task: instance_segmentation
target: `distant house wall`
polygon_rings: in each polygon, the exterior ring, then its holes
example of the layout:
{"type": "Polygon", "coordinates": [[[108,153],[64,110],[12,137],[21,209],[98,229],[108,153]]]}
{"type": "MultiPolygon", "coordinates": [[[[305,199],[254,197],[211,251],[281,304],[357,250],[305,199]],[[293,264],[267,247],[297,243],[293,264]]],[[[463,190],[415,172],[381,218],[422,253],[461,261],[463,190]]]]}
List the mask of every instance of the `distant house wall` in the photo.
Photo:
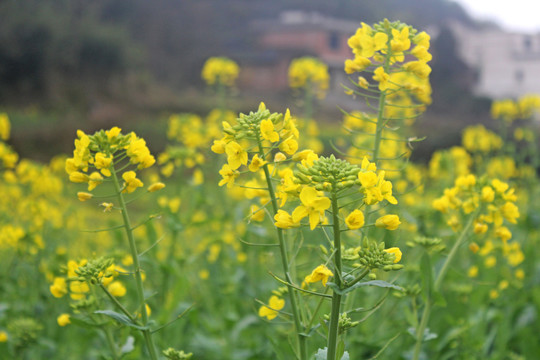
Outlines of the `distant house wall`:
{"type": "Polygon", "coordinates": [[[453,24],[452,28],[454,32],[462,59],[477,72],[477,81],[474,88],[474,94],[498,99],[510,97],[514,98],[531,93],[540,93],[540,35],[534,35],[507,33],[500,30],[491,30],[475,31],[464,27],[458,24],[453,24]]]}

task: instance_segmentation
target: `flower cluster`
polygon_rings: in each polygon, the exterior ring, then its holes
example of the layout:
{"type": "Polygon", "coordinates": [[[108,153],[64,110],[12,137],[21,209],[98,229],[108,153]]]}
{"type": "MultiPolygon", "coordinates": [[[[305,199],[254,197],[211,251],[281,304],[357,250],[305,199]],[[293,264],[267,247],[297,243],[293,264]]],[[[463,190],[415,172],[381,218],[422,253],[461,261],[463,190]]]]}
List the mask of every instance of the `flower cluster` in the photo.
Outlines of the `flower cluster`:
{"type": "Polygon", "coordinates": [[[201,167],[207,160],[207,150],[212,140],[219,136],[221,132],[221,121],[234,121],[235,117],[231,112],[213,109],[204,120],[200,116],[193,114],[175,114],[170,116],[168,121],[167,138],[171,140],[171,144],[167,146],[165,151],[160,154],[157,159],[158,164],[161,165],[161,172],[164,176],[169,177],[174,173],[175,169],[184,168],[191,172],[193,177],[193,183],[198,186],[203,182],[204,176],[201,167]]]}
{"type": "Polygon", "coordinates": [[[219,84],[231,87],[234,83],[239,74],[239,68],[238,64],[234,61],[228,58],[224,57],[212,57],[207,59],[203,67],[201,74],[202,77],[208,85],[212,85],[219,84]]]}
{"type": "Polygon", "coordinates": [[[536,95],[526,95],[517,100],[507,99],[500,100],[492,102],[491,113],[492,118],[497,119],[501,119],[507,123],[511,123],[515,120],[520,119],[527,119],[540,110],[540,96],[536,95]]]}
{"type": "Polygon", "coordinates": [[[462,141],[464,148],[473,153],[478,152],[485,154],[499,149],[503,146],[503,141],[500,136],[491,131],[486,129],[484,126],[479,124],[479,125],[470,126],[466,128],[463,132],[462,141]]]}
{"type": "MultiPolygon", "coordinates": [[[[151,155],[144,139],[140,138],[134,133],[123,135],[120,128],[114,127],[108,131],[101,130],[92,135],[88,135],[79,129],[77,132],[78,139],[75,140],[75,149],[73,153],[73,157],[66,160],[65,168],[71,182],[88,184],[88,191],[91,191],[112,176],[116,178],[117,168],[125,170],[132,165],[138,170],[152,166],[155,162],[155,158],[151,155]],[[129,161],[124,164],[126,157],[129,161]]],[[[121,176],[124,181],[122,192],[131,193],[143,185],[142,181],[136,177],[136,170],[123,171],[121,176]]],[[[79,199],[83,201],[93,197],[88,193],[79,193],[79,199]]]]}
{"type": "Polygon", "coordinates": [[[474,175],[470,174],[456,178],[454,187],[446,189],[443,196],[433,200],[433,207],[448,216],[447,224],[457,231],[462,225],[464,216],[474,216],[473,231],[478,237],[485,238],[485,246],[492,248],[491,236],[499,239],[508,256],[509,263],[515,266],[522,261],[517,260],[521,257],[516,253],[521,253],[518,242],[509,245],[508,241],[513,237],[511,231],[504,225],[504,221],[515,224],[520,215],[519,208],[514,204],[517,198],[513,189],[506,183],[496,179],[490,181],[486,178],[477,179],[474,175]]]}
{"type": "MultiPolygon", "coordinates": [[[[222,176],[219,186],[226,185],[232,187],[242,170],[256,174],[262,174],[263,169],[267,164],[274,165],[291,158],[298,151],[298,141],[299,133],[294,120],[287,109],[286,114],[271,113],[262,102],[257,112],[246,115],[241,113],[235,125],[231,125],[228,121],[223,121],[223,139],[215,140],[211,148],[213,152],[227,155],[227,162],[219,172],[222,176]]],[[[247,196],[252,198],[261,193],[257,190],[262,190],[267,195],[266,189],[259,186],[260,178],[256,178],[253,182],[245,184],[247,196]]]]}
{"type": "Polygon", "coordinates": [[[83,259],[79,261],[69,260],[65,269],[65,276],[60,276],[54,277],[53,282],[49,287],[50,291],[54,297],[60,298],[68,294],[72,300],[87,300],[90,293],[90,286],[96,284],[103,285],[114,297],[123,297],[126,293],[126,289],[122,282],[115,279],[122,273],[128,272],[119,266],[114,264],[112,259],[108,259],[100,258],[101,259],[91,260],[83,259]]]}
{"type": "MultiPolygon", "coordinates": [[[[345,61],[345,73],[350,74],[361,72],[371,72],[376,85],[371,85],[367,79],[361,76],[355,83],[359,89],[373,90],[377,89],[388,96],[387,101],[386,117],[393,119],[406,119],[410,122],[417,116],[419,112],[424,110],[424,105],[431,104],[431,89],[428,78],[432,68],[427,64],[432,58],[429,52],[430,42],[430,36],[424,32],[419,32],[412,27],[399,21],[393,22],[386,20],[373,26],[364,23],[348,41],[348,45],[353,50],[354,58],[345,61]],[[411,57],[416,59],[411,61],[411,57]]],[[[349,89],[348,93],[355,93],[349,89]]]]}
{"type": "Polygon", "coordinates": [[[288,75],[291,88],[303,88],[307,91],[313,90],[319,98],[324,98],[324,97],[329,85],[329,77],[328,66],[320,60],[312,57],[301,57],[293,60],[289,66],[288,75]]]}
{"type": "Polygon", "coordinates": [[[18,154],[12,150],[10,146],[4,142],[10,139],[11,125],[8,116],[4,113],[0,113],[0,170],[2,166],[3,168],[10,169],[14,168],[18,160],[18,154]]]}

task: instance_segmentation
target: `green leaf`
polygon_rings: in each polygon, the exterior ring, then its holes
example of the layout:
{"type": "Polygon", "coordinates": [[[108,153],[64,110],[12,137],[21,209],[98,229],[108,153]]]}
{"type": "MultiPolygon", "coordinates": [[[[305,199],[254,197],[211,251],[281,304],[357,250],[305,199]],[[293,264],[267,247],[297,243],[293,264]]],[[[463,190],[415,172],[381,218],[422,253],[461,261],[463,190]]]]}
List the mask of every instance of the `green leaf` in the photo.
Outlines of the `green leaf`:
{"type": "Polygon", "coordinates": [[[100,327],[104,325],[104,323],[96,323],[88,321],[88,320],[72,316],[70,316],[70,323],[87,329],[92,328],[100,327]]]}
{"type": "Polygon", "coordinates": [[[336,358],[340,360],[345,352],[345,344],[343,340],[341,339],[338,344],[337,346],[336,353],[336,358]]]}
{"type": "Polygon", "coordinates": [[[141,326],[134,323],[125,315],[116,312],[111,310],[98,310],[93,313],[104,315],[113,319],[120,323],[124,324],[124,325],[138,329],[142,331],[149,330],[149,328],[145,326],[141,326]]]}

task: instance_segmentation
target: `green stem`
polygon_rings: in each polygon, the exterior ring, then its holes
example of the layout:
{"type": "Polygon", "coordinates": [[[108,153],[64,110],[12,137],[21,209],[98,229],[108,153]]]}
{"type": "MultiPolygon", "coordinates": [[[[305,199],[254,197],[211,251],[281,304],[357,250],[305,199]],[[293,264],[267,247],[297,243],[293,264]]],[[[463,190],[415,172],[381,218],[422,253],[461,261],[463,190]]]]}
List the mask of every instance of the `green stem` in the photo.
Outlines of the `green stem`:
{"type": "MultiPolygon", "coordinates": [[[[463,243],[476,215],[477,211],[470,216],[470,217],[466,225],[463,229],[459,237],[454,244],[440,271],[439,272],[433,286],[433,291],[438,292],[450,264],[457,253],[457,251],[463,243]]],[[[431,298],[428,298],[424,307],[421,320],[416,332],[416,342],[413,356],[413,360],[418,360],[419,358],[425,330],[428,323],[433,303],[431,298]]]]}
{"type": "MultiPolygon", "coordinates": [[[[105,325],[100,328],[103,332],[104,332],[106,340],[112,354],[113,359],[115,360],[120,358],[117,352],[117,347],[115,343],[114,338],[109,327],[105,325]]],[[[95,300],[96,305],[98,309],[102,307],[101,306],[99,299],[96,294],[95,290],[92,284],[88,281],[87,282],[88,286],[91,290],[93,296],[95,300]]]]}
{"type": "MultiPolygon", "coordinates": [[[[148,322],[148,315],[146,309],[146,302],[144,296],[144,291],[141,270],[138,253],[136,246],[135,240],[133,235],[131,223],[119,181],[114,167],[111,172],[120,207],[128,240],[134,267],[137,293],[139,307],[142,317],[143,325],[146,326],[148,322]]],[[[157,360],[158,358],[155,345],[151,336],[151,332],[148,330],[142,330],[143,336],[145,340],[150,356],[152,360],[157,360]]]]}
{"type": "MultiPolygon", "coordinates": [[[[287,285],[289,297],[291,304],[298,344],[300,356],[300,360],[307,360],[307,346],[306,337],[302,334],[304,331],[301,321],[301,316],[297,300],[296,293],[290,285],[287,285]]],[[[293,282],[290,274],[289,261],[283,234],[283,229],[276,227],[283,269],[286,279],[289,284],[293,284],[293,282]]],[[[270,197],[272,205],[272,215],[275,216],[279,209],[273,183],[272,182],[271,175],[267,163],[263,167],[270,197]]],[[[260,139],[258,139],[259,151],[259,156],[264,160],[264,149],[260,139]]]]}
{"type": "MultiPolygon", "coordinates": [[[[341,233],[339,223],[339,207],[336,193],[332,191],[332,211],[334,235],[334,281],[339,288],[342,288],[341,275],[342,271],[341,246],[341,233]]],[[[339,324],[341,301],[342,296],[334,291],[333,294],[329,328],[328,332],[327,355],[327,360],[335,360],[336,358],[337,345],[338,341],[339,324]]]]}

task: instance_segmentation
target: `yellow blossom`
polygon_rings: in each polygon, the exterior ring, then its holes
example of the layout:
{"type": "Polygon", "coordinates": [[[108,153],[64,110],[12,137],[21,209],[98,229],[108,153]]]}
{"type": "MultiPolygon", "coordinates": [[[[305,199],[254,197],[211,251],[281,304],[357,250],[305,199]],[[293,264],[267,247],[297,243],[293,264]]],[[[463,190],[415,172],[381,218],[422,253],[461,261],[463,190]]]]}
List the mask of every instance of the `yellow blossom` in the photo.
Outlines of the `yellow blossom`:
{"type": "Polygon", "coordinates": [[[70,315],[65,313],[64,313],[57,317],[57,322],[59,326],[63,327],[71,323],[70,319],[70,315]]]}
{"type": "Polygon", "coordinates": [[[119,281],[114,281],[107,286],[107,289],[113,296],[118,297],[124,297],[127,291],[124,285],[119,281]]]}
{"type": "Polygon", "coordinates": [[[114,205],[113,203],[104,202],[99,205],[105,209],[102,211],[106,212],[110,212],[112,209],[114,205]]]}
{"type": "Polygon", "coordinates": [[[112,157],[108,157],[104,154],[100,152],[97,152],[95,156],[95,160],[94,164],[97,169],[102,171],[100,172],[105,176],[111,176],[111,172],[109,168],[112,162],[112,157]]]}
{"type": "Polygon", "coordinates": [[[248,156],[247,152],[243,149],[241,145],[236,142],[232,141],[225,146],[225,151],[227,155],[227,161],[229,166],[231,170],[236,170],[242,165],[246,165],[248,160],[248,156]]]}
{"type": "Polygon", "coordinates": [[[364,216],[363,212],[357,209],[354,210],[354,211],[349,214],[345,220],[345,222],[348,228],[353,230],[361,228],[364,224],[364,216]]]}
{"type": "Polygon", "coordinates": [[[467,274],[468,276],[469,277],[474,278],[478,276],[479,269],[478,268],[478,267],[473,265],[473,266],[470,267],[467,274]]]}
{"type": "Polygon", "coordinates": [[[83,202],[86,201],[93,198],[93,194],[85,192],[78,192],[77,195],[78,199],[83,202]]]}
{"type": "Polygon", "coordinates": [[[265,317],[269,320],[271,320],[277,317],[279,309],[280,310],[284,308],[285,302],[284,300],[274,295],[272,295],[269,300],[269,302],[268,306],[263,306],[259,309],[258,313],[260,317],[265,317]]]}
{"type": "Polygon", "coordinates": [[[295,209],[292,214],[293,222],[298,223],[302,219],[307,216],[309,217],[310,229],[313,230],[318,225],[325,210],[329,208],[331,204],[330,199],[323,196],[319,196],[318,191],[311,187],[305,186],[300,193],[300,199],[302,204],[295,209]]]}
{"type": "Polygon", "coordinates": [[[60,298],[67,294],[67,288],[66,279],[61,277],[55,277],[53,283],[50,287],[50,291],[54,297],[59,298],[60,298]]]}
{"type": "Polygon", "coordinates": [[[224,178],[219,182],[219,186],[222,186],[226,184],[228,188],[231,188],[234,184],[236,177],[238,177],[239,173],[235,170],[228,164],[224,164],[222,168],[219,172],[219,174],[224,178]]]}
{"type": "Polygon", "coordinates": [[[264,166],[267,162],[264,160],[260,158],[258,154],[255,154],[253,157],[249,166],[249,170],[252,172],[257,172],[261,166],[264,166]]]}
{"type": "Polygon", "coordinates": [[[165,184],[161,182],[156,182],[149,186],[147,189],[148,192],[153,192],[158,191],[164,188],[165,186],[165,184]]]}
{"type": "Polygon", "coordinates": [[[97,172],[93,172],[88,178],[88,191],[92,191],[94,189],[103,182],[103,178],[100,173],[97,172]]]}
{"type": "Polygon", "coordinates": [[[389,248],[384,250],[384,251],[391,254],[395,254],[393,255],[395,256],[394,263],[398,263],[401,259],[402,258],[402,254],[401,250],[397,247],[393,247],[389,248]]]}
{"type": "Polygon", "coordinates": [[[4,331],[0,331],[0,343],[4,343],[8,341],[8,336],[6,332],[4,331]]]}
{"type": "Polygon", "coordinates": [[[261,120],[260,127],[261,134],[262,138],[271,142],[277,142],[279,139],[279,134],[274,130],[274,126],[273,122],[269,119],[261,120]]]}
{"type": "Polygon", "coordinates": [[[125,182],[124,183],[124,189],[122,192],[132,193],[134,191],[139,187],[142,187],[143,185],[142,181],[137,178],[136,177],[136,173],[133,171],[128,171],[124,173],[123,172],[122,177],[125,182]]]}
{"type": "Polygon", "coordinates": [[[376,227],[384,228],[390,230],[395,230],[398,228],[401,223],[399,219],[398,215],[385,215],[377,219],[375,223],[376,227]]]}
{"type": "Polygon", "coordinates": [[[387,89],[389,85],[388,81],[390,77],[385,71],[383,67],[378,67],[374,72],[373,80],[379,82],[379,90],[383,91],[387,89]]]}
{"type": "Polygon", "coordinates": [[[276,214],[274,217],[275,221],[276,221],[274,225],[279,228],[286,229],[298,226],[298,223],[293,221],[293,220],[292,216],[285,211],[280,209],[276,214]]]}
{"type": "Polygon", "coordinates": [[[328,278],[334,275],[325,265],[320,265],[312,271],[311,274],[305,277],[304,281],[306,284],[313,283],[320,281],[321,281],[323,286],[327,286],[326,285],[328,278]]]}
{"type": "Polygon", "coordinates": [[[279,145],[279,149],[289,155],[291,155],[295,154],[298,149],[298,143],[295,139],[291,138],[284,141],[279,145]]]}

